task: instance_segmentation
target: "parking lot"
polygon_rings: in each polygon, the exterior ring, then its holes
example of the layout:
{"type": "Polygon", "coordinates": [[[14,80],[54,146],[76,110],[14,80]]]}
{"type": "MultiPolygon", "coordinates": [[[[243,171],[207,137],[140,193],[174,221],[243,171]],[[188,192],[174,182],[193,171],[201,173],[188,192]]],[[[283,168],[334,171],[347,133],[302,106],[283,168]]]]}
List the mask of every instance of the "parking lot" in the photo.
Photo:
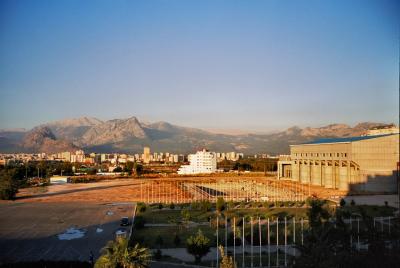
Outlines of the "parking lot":
{"type": "MultiPolygon", "coordinates": [[[[95,260],[100,254],[101,248],[110,240],[114,239],[115,233],[120,228],[120,218],[126,216],[132,219],[135,203],[103,203],[61,202],[55,203],[48,202],[44,203],[0,203],[0,263],[23,261],[50,260],[74,260],[89,261],[91,250],[95,260]]],[[[129,232],[130,226],[124,228],[129,232]]]]}

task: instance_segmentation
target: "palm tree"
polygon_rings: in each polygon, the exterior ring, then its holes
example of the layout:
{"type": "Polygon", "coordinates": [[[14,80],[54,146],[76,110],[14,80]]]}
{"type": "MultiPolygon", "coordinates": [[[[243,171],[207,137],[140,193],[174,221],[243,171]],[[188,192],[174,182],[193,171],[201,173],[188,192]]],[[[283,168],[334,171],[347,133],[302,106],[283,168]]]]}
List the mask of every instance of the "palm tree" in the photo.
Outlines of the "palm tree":
{"type": "Polygon", "coordinates": [[[106,246],[102,250],[103,254],[96,262],[95,267],[98,268],[143,268],[147,267],[151,256],[148,249],[140,246],[138,243],[133,248],[128,246],[128,240],[124,238],[118,238],[114,241],[109,241],[106,246]]]}

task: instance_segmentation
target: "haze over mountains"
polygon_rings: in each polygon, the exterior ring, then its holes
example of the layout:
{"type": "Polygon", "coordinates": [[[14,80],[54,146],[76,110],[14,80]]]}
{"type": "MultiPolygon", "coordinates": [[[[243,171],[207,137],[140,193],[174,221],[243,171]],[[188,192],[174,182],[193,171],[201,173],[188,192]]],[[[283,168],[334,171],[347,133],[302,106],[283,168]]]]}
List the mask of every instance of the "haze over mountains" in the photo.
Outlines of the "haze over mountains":
{"type": "Polygon", "coordinates": [[[271,134],[244,134],[238,135],[216,134],[200,129],[177,126],[166,122],[147,123],[141,122],[135,117],[124,119],[116,119],[105,121],[90,117],[62,120],[48,123],[38,126],[29,131],[22,129],[0,130],[0,152],[6,153],[15,152],[26,152],[33,153],[42,152],[51,153],[65,151],[71,151],[81,148],[89,152],[109,153],[113,152],[126,153],[133,153],[142,152],[144,146],[150,146],[152,151],[178,153],[190,153],[202,148],[206,148],[213,151],[236,151],[251,154],[259,153],[280,154],[289,153],[289,144],[297,144],[320,138],[358,136],[364,134],[369,128],[385,125],[381,123],[373,123],[367,122],[358,124],[353,127],[343,124],[333,124],[317,128],[308,127],[304,128],[292,127],[284,131],[271,134]]]}

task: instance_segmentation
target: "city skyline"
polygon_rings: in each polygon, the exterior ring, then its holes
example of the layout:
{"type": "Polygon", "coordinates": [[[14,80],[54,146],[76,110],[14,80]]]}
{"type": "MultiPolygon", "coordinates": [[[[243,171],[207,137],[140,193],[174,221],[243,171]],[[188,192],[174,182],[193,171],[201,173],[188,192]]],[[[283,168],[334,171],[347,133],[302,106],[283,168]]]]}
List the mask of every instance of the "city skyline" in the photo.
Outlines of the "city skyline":
{"type": "Polygon", "coordinates": [[[354,124],[367,121],[398,123],[398,84],[399,60],[398,37],[398,3],[394,1],[309,1],[286,2],[282,1],[245,2],[183,1],[85,2],[75,1],[1,1],[2,22],[0,40],[0,83],[1,91],[0,128],[29,128],[43,123],[68,118],[91,116],[104,120],[134,116],[144,121],[166,121],[177,125],[212,130],[230,130],[250,132],[264,132],[284,129],[292,126],[313,127],[336,123],[354,124]]]}

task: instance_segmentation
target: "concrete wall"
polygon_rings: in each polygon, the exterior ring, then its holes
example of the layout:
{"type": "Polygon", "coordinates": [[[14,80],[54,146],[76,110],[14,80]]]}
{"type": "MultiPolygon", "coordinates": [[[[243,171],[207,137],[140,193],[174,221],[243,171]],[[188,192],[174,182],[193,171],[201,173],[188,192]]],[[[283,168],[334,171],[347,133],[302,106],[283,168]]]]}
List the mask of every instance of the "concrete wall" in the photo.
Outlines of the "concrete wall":
{"type": "Polygon", "coordinates": [[[399,159],[399,135],[393,135],[373,138],[364,140],[348,142],[317,144],[291,145],[291,152],[290,161],[285,160],[281,164],[280,171],[281,177],[288,173],[283,171],[288,169],[287,162],[291,163],[291,180],[300,182],[306,184],[310,184],[343,190],[367,191],[374,192],[397,192],[397,183],[396,170],[399,159]]]}

